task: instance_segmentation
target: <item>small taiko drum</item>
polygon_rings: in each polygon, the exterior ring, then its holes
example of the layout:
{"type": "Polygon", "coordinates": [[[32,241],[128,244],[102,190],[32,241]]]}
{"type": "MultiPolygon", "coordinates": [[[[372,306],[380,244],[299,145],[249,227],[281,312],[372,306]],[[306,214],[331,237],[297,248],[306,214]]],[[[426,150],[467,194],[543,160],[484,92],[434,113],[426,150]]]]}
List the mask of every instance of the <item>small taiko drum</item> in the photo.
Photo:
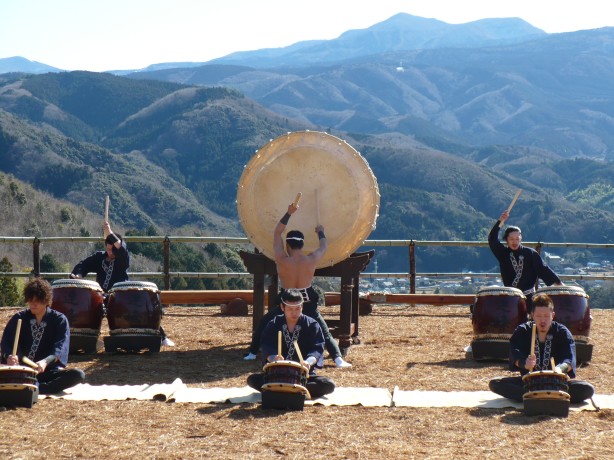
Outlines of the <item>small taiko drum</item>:
{"type": "Polygon", "coordinates": [[[566,326],[570,331],[573,336],[576,343],[576,357],[577,363],[587,362],[591,360],[593,344],[589,343],[590,339],[590,329],[592,318],[590,313],[589,298],[584,289],[579,286],[562,285],[558,286],[540,287],[535,294],[546,294],[553,300],[555,316],[554,320],[566,326]]]}
{"type": "Polygon", "coordinates": [[[34,369],[23,366],[16,366],[0,365],[0,405],[16,406],[23,407],[31,407],[38,399],[37,373],[34,369]]]}
{"type": "Polygon", "coordinates": [[[266,364],[263,369],[264,373],[264,383],[261,388],[262,392],[262,405],[263,409],[278,409],[303,410],[305,398],[311,399],[311,397],[306,387],[308,376],[308,372],[307,368],[297,362],[289,360],[284,360],[266,364]]]}
{"type": "Polygon", "coordinates": [[[309,393],[306,387],[307,379],[307,370],[304,366],[297,362],[288,360],[283,360],[266,364],[263,369],[264,373],[264,384],[261,389],[264,391],[270,391],[288,393],[300,393],[305,395],[309,393]]]}
{"type": "Polygon", "coordinates": [[[83,351],[88,352],[95,351],[98,338],[100,334],[102,321],[104,314],[104,299],[103,290],[97,282],[83,279],[60,279],[52,282],[53,296],[51,308],[64,314],[68,320],[71,334],[70,347],[71,352],[83,351]]]}
{"type": "Polygon", "coordinates": [[[569,411],[570,397],[568,390],[568,384],[569,378],[566,374],[556,372],[549,370],[537,371],[528,373],[522,377],[525,391],[523,398],[525,414],[530,415],[546,415],[567,416],[569,411]]]}
{"type": "Polygon", "coordinates": [[[146,348],[152,351],[159,351],[161,343],[160,327],[162,312],[159,289],[155,283],[134,281],[118,282],[108,291],[107,314],[110,336],[104,338],[105,351],[116,351],[120,349],[127,351],[138,351],[146,348]]]}
{"type": "Polygon", "coordinates": [[[512,287],[489,286],[478,289],[472,310],[472,322],[474,337],[471,345],[474,359],[502,359],[507,360],[509,356],[509,341],[516,327],[527,320],[526,298],[521,290],[512,287]]]}

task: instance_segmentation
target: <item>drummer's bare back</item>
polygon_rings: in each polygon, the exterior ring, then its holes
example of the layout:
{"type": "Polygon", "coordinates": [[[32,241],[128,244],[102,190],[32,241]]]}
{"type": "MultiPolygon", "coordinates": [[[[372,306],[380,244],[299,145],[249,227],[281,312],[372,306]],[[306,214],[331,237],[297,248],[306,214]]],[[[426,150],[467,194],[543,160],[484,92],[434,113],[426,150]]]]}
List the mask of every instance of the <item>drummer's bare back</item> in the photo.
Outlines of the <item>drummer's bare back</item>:
{"type": "Polygon", "coordinates": [[[281,286],[286,289],[295,288],[305,288],[311,285],[314,275],[317,263],[319,259],[312,255],[298,254],[291,254],[293,255],[280,257],[276,258],[278,275],[281,282],[281,286]]]}

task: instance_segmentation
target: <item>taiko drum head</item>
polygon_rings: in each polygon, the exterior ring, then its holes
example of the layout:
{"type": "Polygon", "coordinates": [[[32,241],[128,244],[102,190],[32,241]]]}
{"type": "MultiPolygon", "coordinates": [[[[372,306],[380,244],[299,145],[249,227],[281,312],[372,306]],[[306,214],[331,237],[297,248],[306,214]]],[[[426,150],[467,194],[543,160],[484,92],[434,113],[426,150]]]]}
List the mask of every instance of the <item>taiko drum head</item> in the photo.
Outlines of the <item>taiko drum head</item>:
{"type": "Polygon", "coordinates": [[[258,151],[248,162],[240,179],[237,195],[237,205],[240,221],[247,237],[255,247],[269,258],[274,259],[273,242],[273,229],[300,192],[302,195],[298,209],[291,218],[285,231],[300,230],[305,236],[304,252],[308,253],[318,249],[319,243],[315,228],[319,222],[323,226],[329,243],[327,251],[317,268],[333,265],[347,258],[360,247],[375,227],[379,209],[380,196],[376,179],[365,159],[345,141],[324,132],[301,131],[289,133],[272,140],[258,151]]]}

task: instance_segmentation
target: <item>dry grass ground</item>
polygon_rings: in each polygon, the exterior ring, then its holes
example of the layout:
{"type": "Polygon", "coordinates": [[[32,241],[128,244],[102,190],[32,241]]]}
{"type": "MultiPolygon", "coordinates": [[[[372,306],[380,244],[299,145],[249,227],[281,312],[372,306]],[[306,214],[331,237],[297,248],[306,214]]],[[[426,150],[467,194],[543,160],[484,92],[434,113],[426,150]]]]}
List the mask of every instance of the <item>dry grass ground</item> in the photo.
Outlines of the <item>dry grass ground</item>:
{"type": "MultiPolygon", "coordinates": [[[[79,458],[233,459],[306,458],[314,459],[481,458],[543,458],[610,459],[614,457],[613,410],[571,412],[568,418],[528,417],[516,409],[497,410],[453,408],[383,408],[307,406],[303,412],[266,411],[255,405],[166,403],[153,401],[86,402],[42,399],[31,409],[21,408],[0,412],[3,435],[0,441],[0,459],[79,458]]],[[[503,362],[473,362],[462,350],[473,338],[468,307],[389,306],[378,305],[370,316],[361,317],[360,334],[363,343],[351,348],[347,359],[355,365],[351,369],[337,370],[329,359],[321,373],[334,379],[338,386],[398,388],[406,390],[486,390],[490,378],[507,372],[503,362]]],[[[192,387],[244,387],[247,375],[258,370],[259,364],[240,359],[250,337],[251,317],[221,317],[218,307],[169,307],[162,324],[178,346],[164,349],[159,353],[71,355],[71,365],[85,369],[90,384],[122,384],[169,383],[178,377],[192,387]]],[[[614,310],[593,310],[591,334],[594,345],[593,362],[579,370],[580,377],[593,383],[600,394],[614,394],[614,348],[614,310]]],[[[3,326],[16,309],[0,309],[0,322],[3,326]]],[[[339,317],[335,307],[324,307],[325,318],[339,317]]]]}

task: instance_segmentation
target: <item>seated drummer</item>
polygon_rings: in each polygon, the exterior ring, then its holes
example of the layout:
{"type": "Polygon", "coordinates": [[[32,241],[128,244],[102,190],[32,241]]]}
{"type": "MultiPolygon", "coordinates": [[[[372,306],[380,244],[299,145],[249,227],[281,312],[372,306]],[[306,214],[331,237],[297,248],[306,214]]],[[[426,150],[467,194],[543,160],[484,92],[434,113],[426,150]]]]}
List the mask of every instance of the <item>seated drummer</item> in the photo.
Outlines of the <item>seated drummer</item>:
{"type": "Polygon", "coordinates": [[[518,325],[510,339],[510,361],[509,365],[511,371],[520,371],[521,376],[498,378],[489,381],[489,389],[497,394],[519,402],[523,401],[524,390],[522,376],[530,372],[544,370],[552,370],[551,357],[555,363],[555,372],[566,373],[572,380],[568,381],[570,399],[570,403],[578,403],[592,397],[594,393],[594,387],[586,381],[575,380],[576,364],[576,355],[575,342],[571,333],[563,324],[553,321],[555,315],[553,300],[546,294],[536,294],[533,298],[532,321],[518,325]],[[534,349],[534,354],[530,356],[532,331],[533,324],[537,325],[534,349]]]}
{"type": "MultiPolygon", "coordinates": [[[[274,229],[273,246],[277,271],[283,287],[280,296],[287,289],[299,289],[303,297],[304,303],[304,314],[316,320],[320,326],[324,335],[326,349],[338,368],[348,368],[353,366],[344,360],[337,341],[333,337],[324,319],[318,309],[318,295],[311,285],[317,264],[325,254],[328,245],[323,226],[319,224],[315,229],[319,239],[319,248],[308,255],[303,253],[304,239],[303,233],[297,230],[293,230],[287,233],[284,246],[282,235],[292,214],[298,210],[298,206],[295,202],[288,206],[287,212],[280,220],[274,229]]],[[[244,360],[255,360],[260,347],[259,342],[263,329],[273,317],[280,314],[281,310],[277,306],[266,313],[261,320],[257,328],[253,331],[251,343],[244,360]]],[[[317,364],[319,368],[323,367],[323,356],[317,364]]],[[[278,305],[280,301],[278,297],[278,305]]]]}
{"type": "MultiPolygon", "coordinates": [[[[302,364],[309,369],[309,374],[306,387],[313,399],[332,393],[335,388],[334,382],[328,378],[316,375],[314,366],[324,351],[324,337],[321,329],[317,321],[302,314],[303,300],[300,290],[290,289],[282,292],[282,302],[281,307],[283,314],[274,317],[266,326],[261,337],[261,345],[263,354],[266,358],[263,364],[284,360],[301,362],[297,351],[294,346],[294,341],[298,343],[300,353],[303,358],[302,364]],[[278,331],[282,331],[282,338],[281,355],[278,354],[278,331]]],[[[259,391],[264,383],[264,373],[257,373],[249,376],[247,382],[249,386],[259,391]]]]}
{"type": "MultiPolygon", "coordinates": [[[[129,277],[127,272],[130,262],[130,256],[125,242],[119,234],[112,231],[108,222],[104,222],[103,227],[103,232],[105,240],[105,251],[97,251],[81,261],[74,267],[70,275],[71,279],[80,279],[84,278],[91,272],[96,273],[96,280],[103,290],[105,294],[105,305],[106,303],[106,295],[113,285],[119,282],[128,281],[129,277]]],[[[175,346],[174,342],[167,337],[162,327],[160,327],[160,332],[162,340],[162,345],[169,346],[175,346]]]]}
{"type": "Polygon", "coordinates": [[[19,357],[26,357],[37,365],[37,380],[40,394],[55,394],[85,381],[85,374],[80,368],[65,369],[68,360],[70,335],[68,321],[65,315],[49,307],[52,299],[52,287],[47,281],[41,278],[34,278],[27,283],[23,290],[23,294],[29,308],[16,313],[9,321],[4,330],[0,344],[2,356],[2,362],[12,366],[22,365],[19,357]],[[12,355],[16,332],[19,318],[22,320],[18,341],[17,355],[12,355]]]}

